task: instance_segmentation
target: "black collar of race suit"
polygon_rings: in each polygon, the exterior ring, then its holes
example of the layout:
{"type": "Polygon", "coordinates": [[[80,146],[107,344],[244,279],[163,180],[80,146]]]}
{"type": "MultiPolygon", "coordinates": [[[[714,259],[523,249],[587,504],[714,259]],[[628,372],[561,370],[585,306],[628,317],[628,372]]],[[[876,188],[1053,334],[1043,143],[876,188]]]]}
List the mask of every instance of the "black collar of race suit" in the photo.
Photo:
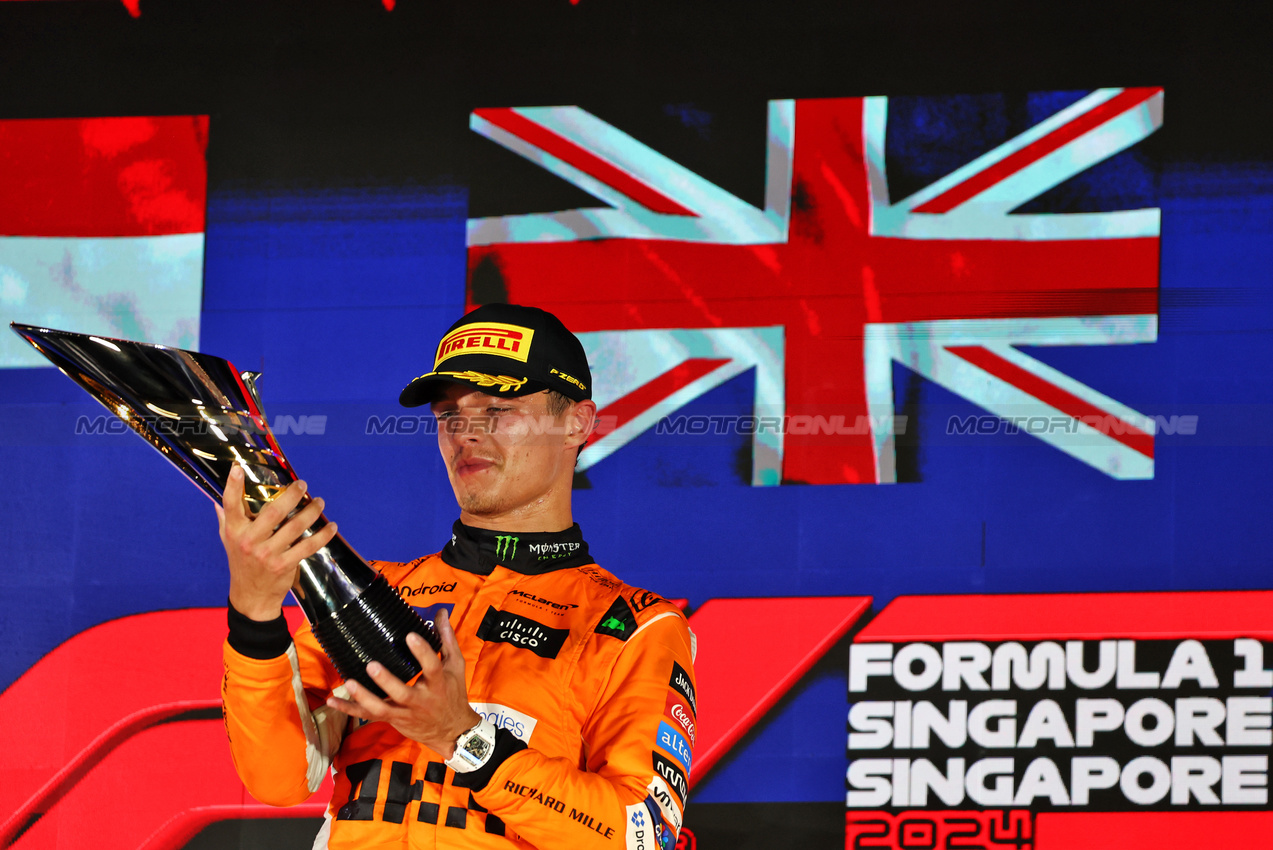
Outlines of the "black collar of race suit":
{"type": "Polygon", "coordinates": [[[451,541],[442,549],[441,556],[444,562],[453,567],[482,575],[489,575],[496,565],[527,575],[536,575],[560,569],[587,565],[593,563],[578,523],[561,532],[505,532],[469,527],[457,520],[453,525],[451,541]]]}

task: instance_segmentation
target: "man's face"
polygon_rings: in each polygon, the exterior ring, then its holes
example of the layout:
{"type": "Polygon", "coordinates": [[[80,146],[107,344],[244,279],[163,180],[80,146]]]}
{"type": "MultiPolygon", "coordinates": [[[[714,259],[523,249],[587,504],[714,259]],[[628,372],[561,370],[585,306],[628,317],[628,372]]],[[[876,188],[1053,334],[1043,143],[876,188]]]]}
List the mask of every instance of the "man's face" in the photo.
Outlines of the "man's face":
{"type": "Polygon", "coordinates": [[[451,384],[430,407],[438,421],[438,443],[457,502],[463,511],[477,517],[506,517],[532,511],[554,497],[560,489],[570,490],[571,474],[563,474],[563,470],[573,470],[575,448],[566,446],[570,438],[570,412],[554,418],[547,410],[547,392],[512,398],[488,395],[461,384],[451,384]]]}

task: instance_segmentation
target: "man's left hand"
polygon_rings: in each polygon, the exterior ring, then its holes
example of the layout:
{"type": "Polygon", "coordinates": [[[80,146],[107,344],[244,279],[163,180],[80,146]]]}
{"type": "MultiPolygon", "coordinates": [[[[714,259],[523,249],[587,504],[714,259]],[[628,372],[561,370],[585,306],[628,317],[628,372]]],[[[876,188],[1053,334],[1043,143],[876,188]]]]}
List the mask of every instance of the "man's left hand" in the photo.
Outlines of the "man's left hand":
{"type": "Polygon", "coordinates": [[[352,700],[329,697],[327,706],[364,720],[388,722],[402,734],[425,745],[446,759],[453,757],[457,737],[480,722],[481,716],[468,704],[465,683],[465,663],[446,610],[442,608],[437,615],[435,625],[442,646],[440,658],[422,637],[414,633],[407,635],[407,645],[423,670],[414,684],[408,686],[377,662],[367,664],[367,673],[386,694],[387,699],[381,699],[353,680],[344,682],[352,700]]]}

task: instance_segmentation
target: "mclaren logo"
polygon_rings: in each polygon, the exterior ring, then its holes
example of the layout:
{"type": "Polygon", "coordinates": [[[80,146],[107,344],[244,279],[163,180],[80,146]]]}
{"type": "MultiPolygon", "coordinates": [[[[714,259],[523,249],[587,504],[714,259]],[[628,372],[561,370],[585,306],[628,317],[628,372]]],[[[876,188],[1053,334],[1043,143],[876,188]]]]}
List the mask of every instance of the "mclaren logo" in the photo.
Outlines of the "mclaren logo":
{"type": "Polygon", "coordinates": [[[514,589],[509,592],[510,596],[518,597],[520,599],[537,607],[550,610],[554,613],[560,615],[572,609],[580,607],[576,603],[558,603],[518,589],[514,589]]]}

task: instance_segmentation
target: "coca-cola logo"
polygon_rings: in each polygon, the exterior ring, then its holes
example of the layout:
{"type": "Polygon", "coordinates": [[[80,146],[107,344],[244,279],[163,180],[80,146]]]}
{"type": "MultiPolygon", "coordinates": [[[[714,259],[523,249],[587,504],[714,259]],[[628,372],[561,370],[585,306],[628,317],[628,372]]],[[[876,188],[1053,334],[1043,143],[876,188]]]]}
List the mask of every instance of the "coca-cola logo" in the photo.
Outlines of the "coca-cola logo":
{"type": "Polygon", "coordinates": [[[676,723],[686,734],[692,744],[696,742],[696,718],[685,698],[677,690],[669,689],[665,703],[665,715],[676,723]]]}
{"type": "Polygon", "coordinates": [[[676,720],[687,733],[692,743],[696,741],[695,722],[681,704],[677,704],[672,711],[672,718],[676,720]]]}

